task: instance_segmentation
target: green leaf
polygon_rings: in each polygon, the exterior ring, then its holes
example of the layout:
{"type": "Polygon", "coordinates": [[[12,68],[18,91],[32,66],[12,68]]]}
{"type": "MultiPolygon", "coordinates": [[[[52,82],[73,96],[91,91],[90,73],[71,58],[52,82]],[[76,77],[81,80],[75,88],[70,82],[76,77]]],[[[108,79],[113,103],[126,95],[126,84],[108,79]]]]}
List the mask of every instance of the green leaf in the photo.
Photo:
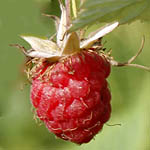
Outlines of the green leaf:
{"type": "Polygon", "coordinates": [[[97,22],[104,23],[102,22],[107,22],[119,21],[120,24],[123,24],[130,23],[136,20],[149,21],[150,21],[150,1],[148,0],[93,0],[95,1],[90,0],[86,0],[81,7],[79,15],[77,19],[73,21],[73,25],[70,31],[74,31],[82,28],[86,26],[88,26],[97,22]]]}

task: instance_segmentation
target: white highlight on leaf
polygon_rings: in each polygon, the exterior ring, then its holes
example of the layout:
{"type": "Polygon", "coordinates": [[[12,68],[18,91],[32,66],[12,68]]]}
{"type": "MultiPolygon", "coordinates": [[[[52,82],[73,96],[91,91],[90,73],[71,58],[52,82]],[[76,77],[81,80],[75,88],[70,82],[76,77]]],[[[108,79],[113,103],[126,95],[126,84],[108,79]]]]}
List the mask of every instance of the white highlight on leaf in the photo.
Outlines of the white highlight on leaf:
{"type": "Polygon", "coordinates": [[[96,40],[100,38],[113,31],[119,24],[119,22],[114,22],[116,23],[110,24],[108,25],[96,32],[93,36],[88,38],[89,39],[82,41],[84,42],[81,42],[80,48],[85,48],[85,49],[89,48],[93,45],[96,40]]]}

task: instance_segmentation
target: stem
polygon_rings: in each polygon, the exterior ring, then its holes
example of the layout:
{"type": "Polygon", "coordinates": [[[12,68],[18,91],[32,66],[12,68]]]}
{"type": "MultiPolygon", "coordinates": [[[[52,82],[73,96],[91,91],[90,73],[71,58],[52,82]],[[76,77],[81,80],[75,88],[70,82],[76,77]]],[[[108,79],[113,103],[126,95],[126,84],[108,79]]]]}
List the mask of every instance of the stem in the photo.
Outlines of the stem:
{"type": "Polygon", "coordinates": [[[150,67],[145,66],[137,64],[133,64],[132,62],[139,56],[142,51],[144,47],[145,39],[145,38],[143,35],[141,46],[137,53],[126,62],[122,63],[115,61],[112,57],[111,59],[111,56],[109,60],[111,65],[119,67],[128,66],[135,67],[146,70],[146,71],[150,71],[150,67]]]}
{"type": "Polygon", "coordinates": [[[80,0],[80,4],[82,7],[82,3],[83,4],[85,0],[80,0]]]}
{"type": "Polygon", "coordinates": [[[123,66],[129,66],[138,68],[143,69],[150,72],[150,67],[145,66],[137,64],[126,64],[123,66]]]}
{"type": "Polygon", "coordinates": [[[132,64],[131,62],[131,64],[127,62],[123,63],[118,62],[114,60],[111,60],[109,61],[112,66],[120,67],[129,66],[138,68],[143,69],[147,71],[150,71],[150,67],[145,66],[137,64],[132,64]]]}
{"type": "Polygon", "coordinates": [[[67,23],[67,27],[69,27],[71,23],[70,20],[70,13],[71,15],[70,10],[70,0],[65,0],[66,9],[66,13],[67,23]]]}
{"type": "Polygon", "coordinates": [[[28,57],[28,54],[26,49],[22,46],[18,44],[10,44],[9,46],[15,47],[19,49],[23,52],[24,55],[28,57]]]}
{"type": "Polygon", "coordinates": [[[107,126],[121,126],[120,122],[119,124],[110,124],[106,123],[107,126]]]}
{"type": "Polygon", "coordinates": [[[76,0],[72,0],[72,9],[74,18],[77,18],[77,11],[76,0]]]}
{"type": "Polygon", "coordinates": [[[144,47],[145,40],[145,36],[143,36],[142,39],[141,46],[136,55],[131,58],[128,60],[128,64],[132,63],[140,54],[142,51],[144,47]]]}

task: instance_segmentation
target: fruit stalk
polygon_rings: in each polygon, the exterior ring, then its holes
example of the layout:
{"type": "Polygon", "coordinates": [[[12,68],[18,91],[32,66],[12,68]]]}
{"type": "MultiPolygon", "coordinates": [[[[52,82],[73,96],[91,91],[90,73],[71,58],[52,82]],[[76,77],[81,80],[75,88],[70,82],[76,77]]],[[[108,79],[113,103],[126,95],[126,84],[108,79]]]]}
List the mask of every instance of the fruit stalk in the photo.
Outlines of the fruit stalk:
{"type": "Polygon", "coordinates": [[[74,18],[77,18],[77,11],[76,0],[72,0],[72,9],[74,18]]]}

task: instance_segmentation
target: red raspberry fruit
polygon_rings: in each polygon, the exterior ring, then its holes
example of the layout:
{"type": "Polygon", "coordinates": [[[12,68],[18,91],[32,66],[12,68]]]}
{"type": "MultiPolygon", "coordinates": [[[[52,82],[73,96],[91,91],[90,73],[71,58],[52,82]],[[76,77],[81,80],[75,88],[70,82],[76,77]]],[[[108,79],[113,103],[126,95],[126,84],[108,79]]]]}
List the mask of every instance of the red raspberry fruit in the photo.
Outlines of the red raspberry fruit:
{"type": "Polygon", "coordinates": [[[89,142],[102,128],[105,122],[110,118],[111,108],[110,102],[111,98],[110,92],[108,88],[106,79],[110,72],[110,65],[103,55],[101,56],[96,52],[88,50],[89,51],[83,51],[67,57],[54,64],[44,63],[37,69],[35,77],[32,79],[31,98],[33,106],[36,108],[37,115],[45,124],[50,132],[52,132],[57,136],[65,140],[69,140],[75,143],[80,144],[89,142]]]}
{"type": "Polygon", "coordinates": [[[25,71],[28,79],[32,82],[31,93],[31,100],[33,105],[36,109],[36,114],[45,124],[50,132],[53,132],[57,136],[65,140],[68,140],[78,144],[87,143],[101,130],[104,124],[110,118],[111,108],[110,102],[111,98],[110,92],[108,88],[106,79],[110,73],[110,64],[116,64],[116,62],[112,62],[112,57],[110,57],[110,52],[105,54],[102,42],[102,37],[114,30],[119,24],[119,22],[115,22],[89,34],[88,37],[85,37],[85,28],[78,31],[71,31],[73,26],[72,21],[73,16],[70,10],[71,3],[67,0],[64,6],[61,0],[58,0],[60,5],[61,12],[61,16],[59,19],[57,16],[49,15],[54,19],[56,27],[56,41],[53,36],[49,39],[25,35],[21,36],[24,40],[26,40],[32,47],[27,51],[23,46],[16,44],[14,46],[21,49],[27,59],[25,71]]]}

